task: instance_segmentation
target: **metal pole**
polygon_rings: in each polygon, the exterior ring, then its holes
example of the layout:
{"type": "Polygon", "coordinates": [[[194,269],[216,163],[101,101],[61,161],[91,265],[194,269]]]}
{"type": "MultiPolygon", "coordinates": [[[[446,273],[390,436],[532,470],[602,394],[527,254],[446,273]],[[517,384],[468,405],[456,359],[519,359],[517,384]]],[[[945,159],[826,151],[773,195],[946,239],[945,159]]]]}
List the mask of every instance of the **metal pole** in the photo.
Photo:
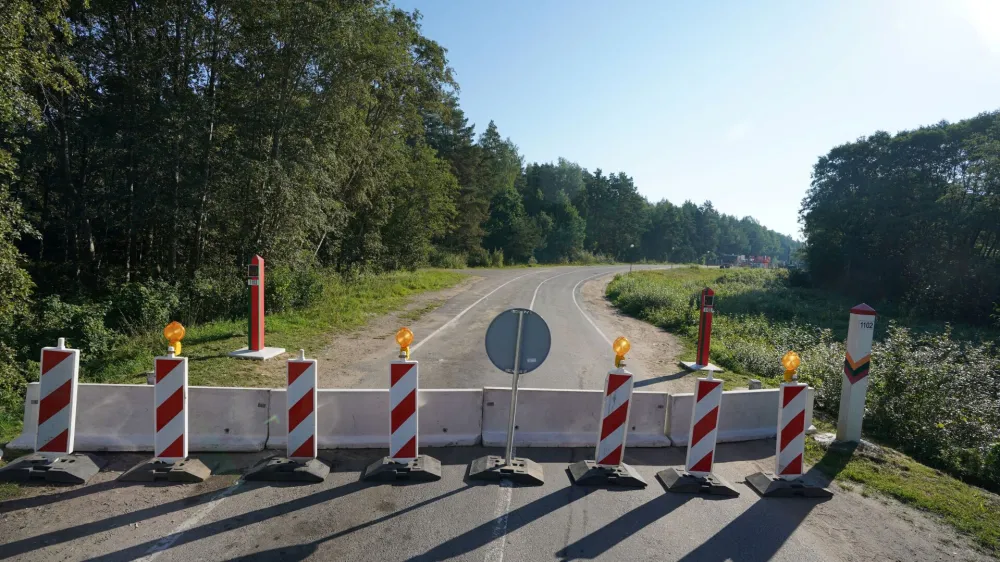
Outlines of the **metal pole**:
{"type": "Polygon", "coordinates": [[[518,387],[519,373],[519,364],[521,348],[523,317],[524,311],[516,311],[519,316],[518,320],[513,371],[513,381],[507,433],[507,439],[506,450],[504,460],[506,465],[510,465],[513,457],[513,451],[514,433],[516,409],[516,400],[518,387]]]}

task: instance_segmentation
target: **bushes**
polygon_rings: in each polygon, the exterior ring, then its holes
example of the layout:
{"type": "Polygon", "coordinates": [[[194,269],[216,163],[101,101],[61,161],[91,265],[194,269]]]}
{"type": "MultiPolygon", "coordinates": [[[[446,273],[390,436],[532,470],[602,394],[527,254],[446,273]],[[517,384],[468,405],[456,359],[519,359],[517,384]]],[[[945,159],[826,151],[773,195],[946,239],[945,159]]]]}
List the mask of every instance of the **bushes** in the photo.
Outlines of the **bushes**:
{"type": "Polygon", "coordinates": [[[429,253],[429,263],[432,267],[448,269],[463,269],[468,267],[466,255],[462,253],[454,253],[441,250],[433,246],[429,253]]]}
{"type": "MultiPolygon", "coordinates": [[[[607,288],[608,298],[622,311],[694,340],[699,314],[694,296],[707,284],[716,292],[712,347],[712,362],[737,373],[761,377],[776,386],[782,373],[779,357],[788,350],[796,350],[803,358],[798,377],[816,388],[816,409],[834,413],[839,410],[848,304],[842,299],[815,290],[791,288],[787,274],[779,271],[738,269],[724,272],[695,268],[617,276],[607,288]]],[[[895,445],[919,460],[971,482],[1000,492],[1000,350],[992,343],[975,343],[956,340],[952,328],[919,333],[881,317],[873,348],[865,424],[865,431],[895,445]]]]}

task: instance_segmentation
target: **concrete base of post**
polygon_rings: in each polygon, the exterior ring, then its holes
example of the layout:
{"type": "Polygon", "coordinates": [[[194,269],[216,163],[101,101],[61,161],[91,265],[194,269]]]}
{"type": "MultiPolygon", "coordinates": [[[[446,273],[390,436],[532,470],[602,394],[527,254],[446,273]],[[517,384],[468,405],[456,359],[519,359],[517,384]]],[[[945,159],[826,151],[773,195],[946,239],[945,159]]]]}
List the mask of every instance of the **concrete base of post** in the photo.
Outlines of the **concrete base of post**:
{"type": "Polygon", "coordinates": [[[624,463],[617,466],[598,466],[595,461],[585,460],[569,465],[568,470],[574,484],[584,486],[605,486],[645,488],[647,484],[634,468],[624,463]]]}
{"type": "Polygon", "coordinates": [[[826,488],[808,484],[798,479],[788,480],[775,477],[773,473],[758,472],[747,477],[745,482],[763,497],[773,497],[830,498],[834,495],[826,488]]]}
{"type": "Polygon", "coordinates": [[[204,482],[211,474],[211,470],[199,460],[190,458],[174,463],[154,459],[147,461],[131,469],[120,476],[118,481],[135,482],[155,482],[161,480],[178,483],[197,483],[204,482]]]}
{"type": "Polygon", "coordinates": [[[257,351],[252,351],[245,347],[229,353],[228,355],[235,358],[255,360],[268,360],[286,352],[285,348],[265,347],[257,351]]]}
{"type": "Polygon", "coordinates": [[[84,484],[91,478],[98,473],[105,464],[103,460],[85,453],[76,453],[53,458],[38,453],[18,458],[0,470],[0,482],[26,482],[32,480],[43,480],[54,483],[79,484],[84,484]]]}
{"type": "Polygon", "coordinates": [[[385,457],[369,465],[362,476],[362,480],[380,482],[395,482],[400,481],[423,482],[436,481],[441,479],[441,464],[438,459],[425,455],[420,455],[415,459],[407,463],[397,462],[389,457],[385,457]]]}
{"type": "Polygon", "coordinates": [[[497,482],[505,479],[518,484],[537,485],[544,485],[544,475],[542,467],[533,461],[522,458],[513,458],[508,464],[503,457],[491,455],[473,460],[470,466],[468,478],[472,480],[480,480],[497,482]]]}
{"type": "Polygon", "coordinates": [[[668,492],[715,495],[730,497],[739,497],[739,492],[725,480],[713,474],[704,477],[691,474],[681,469],[675,468],[669,468],[657,473],[657,477],[668,492]]]}
{"type": "Polygon", "coordinates": [[[330,472],[330,466],[318,459],[311,459],[304,462],[281,457],[273,457],[254,467],[242,477],[246,481],[273,481],[284,482],[317,483],[323,482],[330,472]]]}
{"type": "Polygon", "coordinates": [[[711,363],[707,365],[701,365],[694,362],[688,362],[682,361],[678,364],[688,371],[696,372],[703,371],[723,372],[725,370],[711,363]]]}

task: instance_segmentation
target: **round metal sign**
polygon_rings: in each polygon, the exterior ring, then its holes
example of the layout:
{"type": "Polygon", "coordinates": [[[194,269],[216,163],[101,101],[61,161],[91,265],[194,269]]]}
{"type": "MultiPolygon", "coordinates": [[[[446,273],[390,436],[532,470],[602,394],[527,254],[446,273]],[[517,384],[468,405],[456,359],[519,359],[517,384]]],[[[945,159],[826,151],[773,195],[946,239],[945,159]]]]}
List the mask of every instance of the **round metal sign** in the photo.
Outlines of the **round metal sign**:
{"type": "Polygon", "coordinates": [[[538,368],[544,361],[549,353],[551,342],[551,334],[546,322],[536,313],[528,309],[514,308],[502,312],[493,319],[486,332],[485,344],[488,357],[498,369],[512,374],[515,361],[518,325],[519,319],[523,318],[521,328],[521,344],[519,374],[530,372],[538,368]]]}

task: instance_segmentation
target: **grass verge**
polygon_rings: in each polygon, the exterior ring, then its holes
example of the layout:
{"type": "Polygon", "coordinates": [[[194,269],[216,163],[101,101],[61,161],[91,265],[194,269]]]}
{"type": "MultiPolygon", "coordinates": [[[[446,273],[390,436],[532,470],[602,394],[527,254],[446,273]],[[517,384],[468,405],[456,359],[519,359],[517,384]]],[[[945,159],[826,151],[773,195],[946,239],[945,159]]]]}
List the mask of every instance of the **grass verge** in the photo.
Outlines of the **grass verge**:
{"type": "MultiPolygon", "coordinates": [[[[806,461],[816,469],[833,478],[845,489],[854,490],[850,482],[863,485],[861,494],[871,496],[872,492],[893,498],[903,503],[938,516],[954,528],[972,537],[976,543],[995,556],[1000,555],[1000,497],[963,482],[920,463],[906,455],[883,445],[878,454],[862,454],[834,449],[825,449],[810,437],[806,443],[806,461]]],[[[832,432],[836,429],[828,422],[815,419],[815,424],[821,432],[832,432]]]]}

